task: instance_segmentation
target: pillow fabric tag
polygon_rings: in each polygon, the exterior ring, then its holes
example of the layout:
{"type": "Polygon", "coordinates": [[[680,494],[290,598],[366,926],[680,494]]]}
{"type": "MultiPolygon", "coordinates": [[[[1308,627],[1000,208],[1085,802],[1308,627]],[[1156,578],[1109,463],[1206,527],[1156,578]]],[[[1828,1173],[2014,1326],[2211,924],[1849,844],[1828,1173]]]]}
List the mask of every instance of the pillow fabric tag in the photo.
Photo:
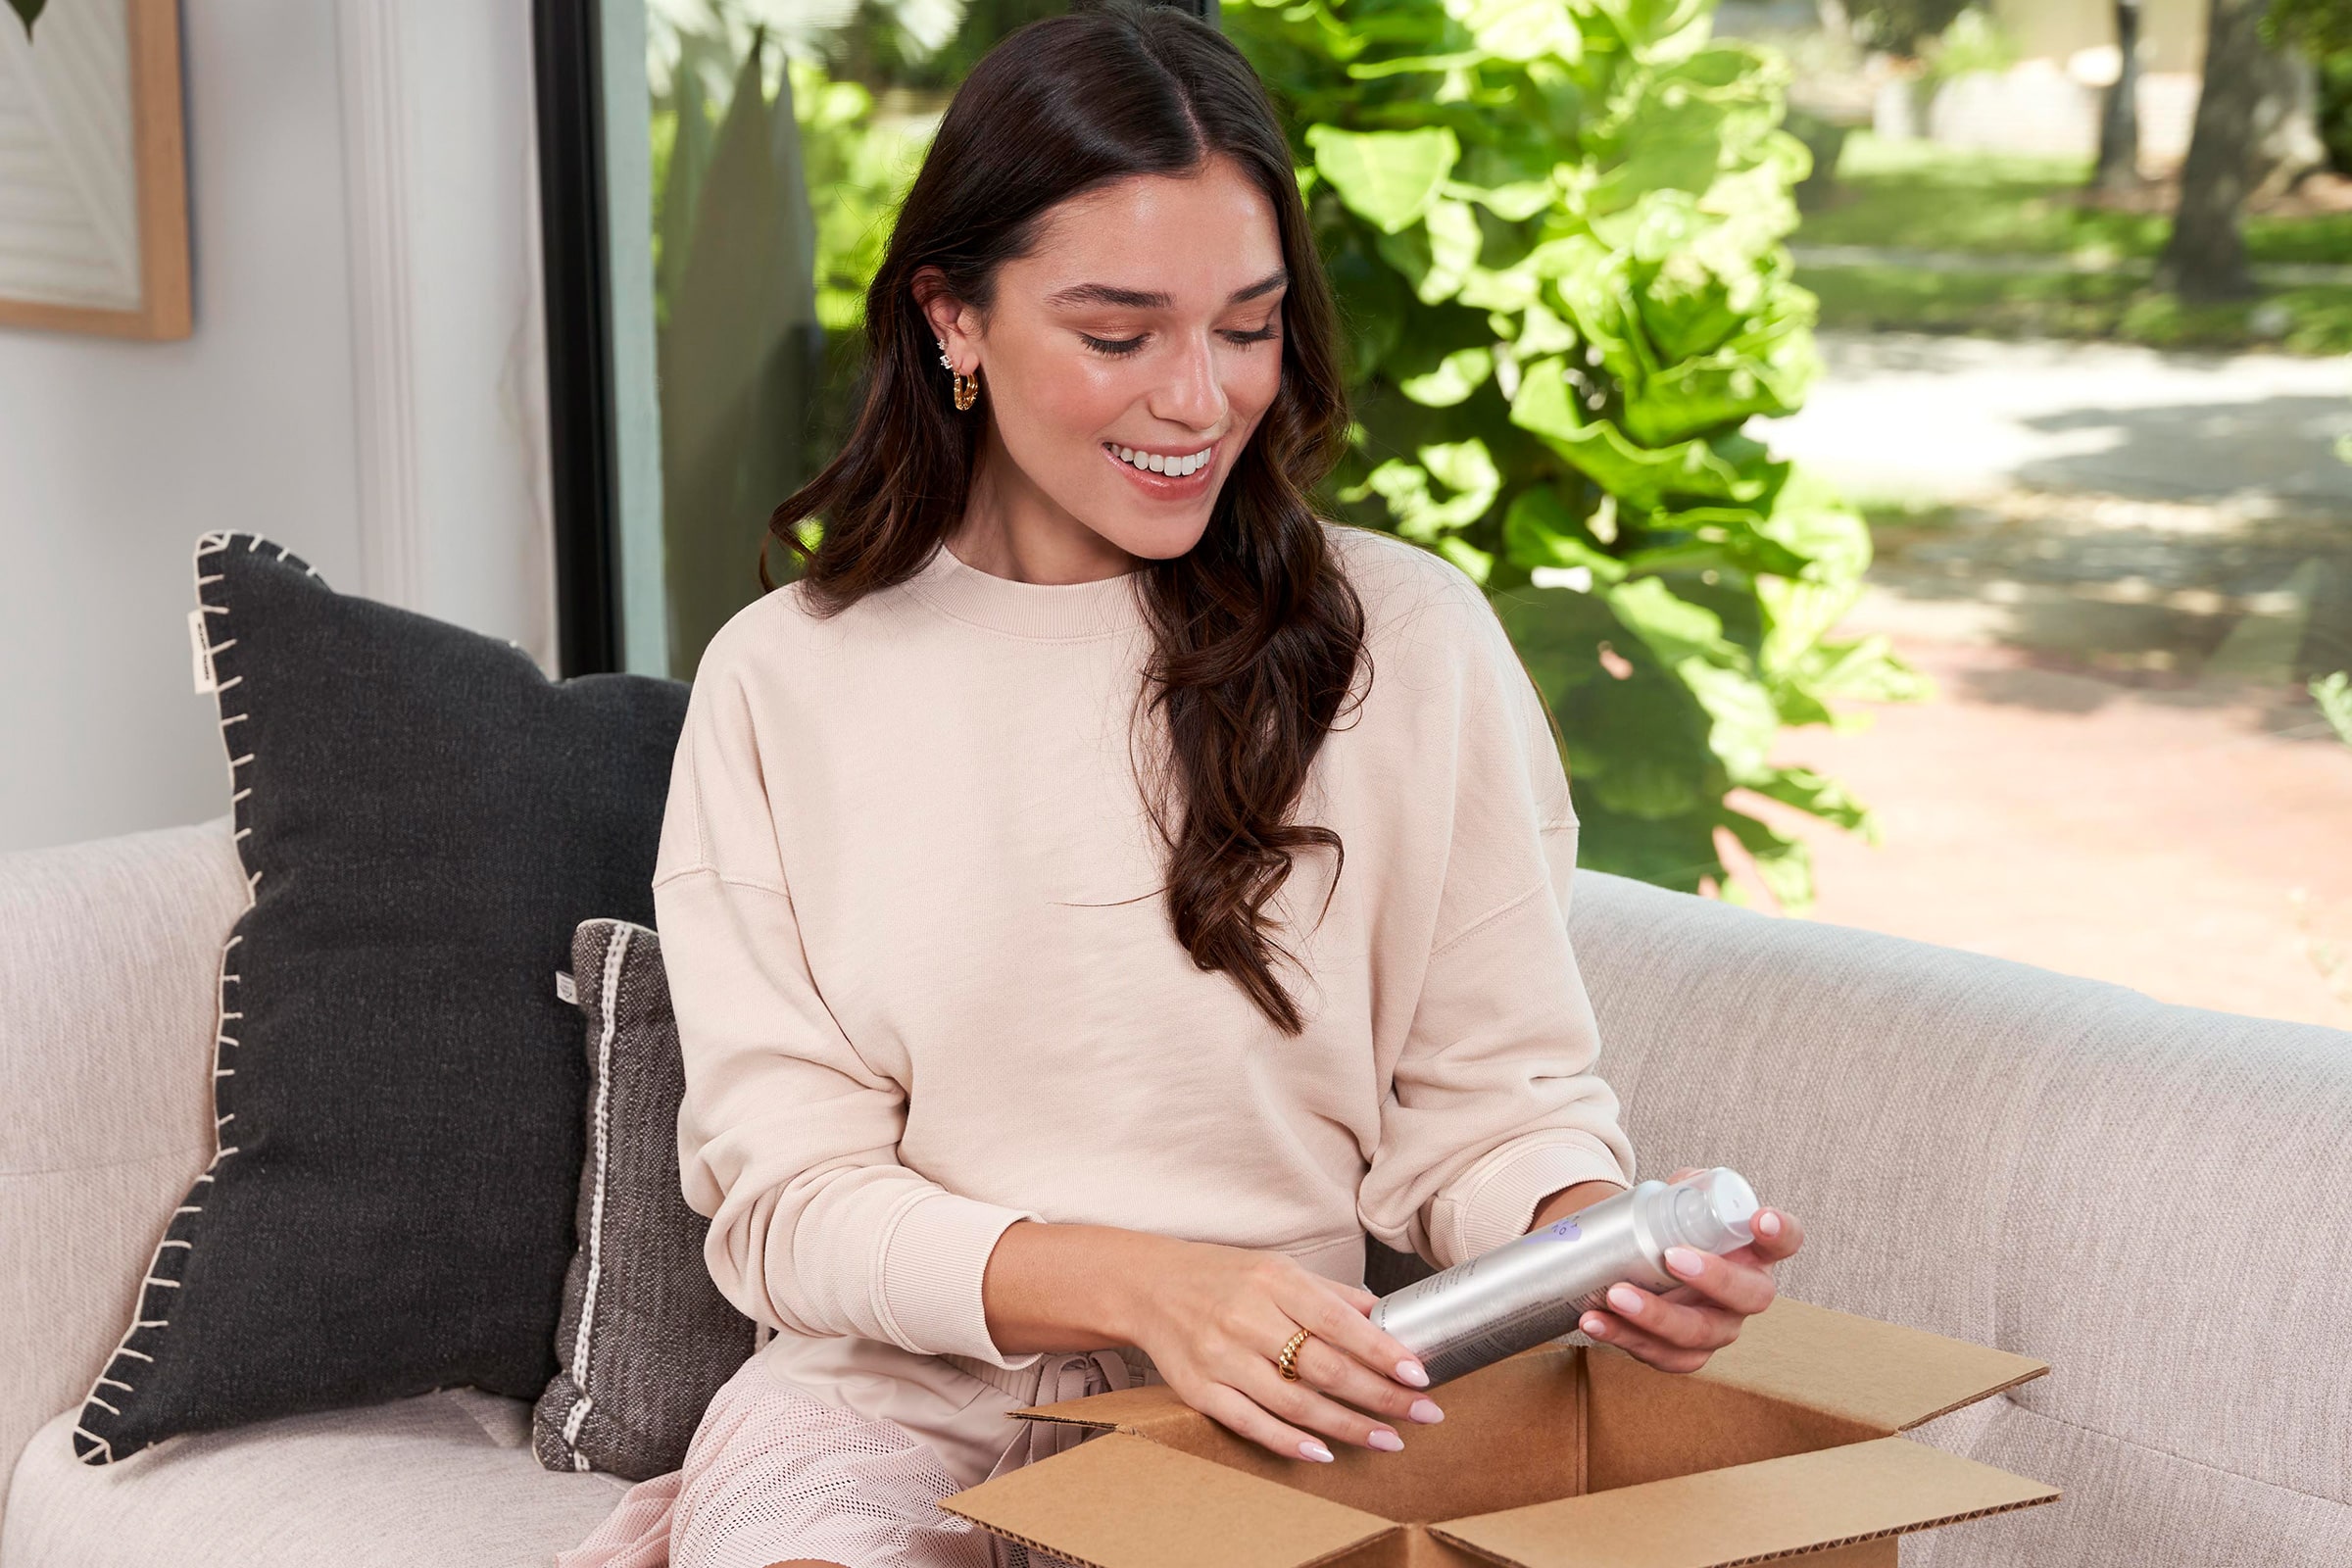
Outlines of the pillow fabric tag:
{"type": "Polygon", "coordinates": [[[194,694],[210,694],[218,691],[218,678],[213,663],[205,622],[207,610],[201,605],[188,612],[188,623],[192,649],[194,694]]]}

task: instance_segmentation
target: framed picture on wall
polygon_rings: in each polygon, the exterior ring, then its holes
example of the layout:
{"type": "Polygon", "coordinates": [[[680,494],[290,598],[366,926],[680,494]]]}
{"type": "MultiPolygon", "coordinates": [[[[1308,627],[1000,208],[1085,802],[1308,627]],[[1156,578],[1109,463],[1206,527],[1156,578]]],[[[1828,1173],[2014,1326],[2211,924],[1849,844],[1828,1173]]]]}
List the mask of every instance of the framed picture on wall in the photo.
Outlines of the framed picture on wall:
{"type": "Polygon", "coordinates": [[[150,339],[185,339],[192,326],[178,0],[8,0],[0,6],[0,324],[150,339]]]}

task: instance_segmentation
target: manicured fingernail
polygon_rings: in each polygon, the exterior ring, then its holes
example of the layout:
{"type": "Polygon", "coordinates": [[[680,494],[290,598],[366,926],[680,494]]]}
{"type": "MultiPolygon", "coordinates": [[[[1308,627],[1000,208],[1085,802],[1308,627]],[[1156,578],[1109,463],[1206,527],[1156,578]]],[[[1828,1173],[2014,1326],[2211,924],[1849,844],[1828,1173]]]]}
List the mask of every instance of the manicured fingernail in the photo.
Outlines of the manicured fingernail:
{"type": "Polygon", "coordinates": [[[1444,1419],[1444,1411],[1433,1401],[1426,1398],[1416,1399],[1408,1411],[1409,1418],[1422,1423],[1434,1423],[1444,1419]]]}
{"type": "Polygon", "coordinates": [[[1621,1284],[1610,1288],[1606,1296],[1610,1304],[1622,1312],[1629,1313],[1639,1312],[1642,1304],[1640,1296],[1630,1287],[1621,1284]]]}
{"type": "Polygon", "coordinates": [[[1425,1388],[1429,1386],[1429,1378],[1423,1366],[1416,1360],[1407,1359],[1399,1361],[1396,1365],[1396,1373],[1399,1380],[1416,1387],[1425,1388]]]}
{"type": "Polygon", "coordinates": [[[1687,1276],[1694,1275],[1700,1270],[1701,1264],[1699,1253],[1695,1250],[1676,1245],[1665,1250],[1664,1257],[1668,1267],[1674,1272],[1687,1276]]]}
{"type": "Polygon", "coordinates": [[[1403,1446],[1400,1437],[1394,1432],[1386,1429],[1375,1429],[1369,1436],[1367,1441],[1372,1447],[1388,1451],[1400,1451],[1403,1446]]]}
{"type": "Polygon", "coordinates": [[[1758,1215],[1755,1224],[1755,1229],[1760,1233],[1767,1236],[1777,1236],[1782,1231],[1782,1221],[1777,1213],[1767,1210],[1758,1215]]]}
{"type": "Polygon", "coordinates": [[[1603,1337],[1607,1331],[1605,1320],[1595,1314],[1583,1319],[1582,1326],[1587,1334],[1595,1337],[1603,1337]]]}
{"type": "Polygon", "coordinates": [[[1323,1462],[1334,1462],[1334,1455],[1324,1445],[1317,1441],[1309,1439],[1300,1444],[1299,1450],[1303,1457],[1323,1462]]]}

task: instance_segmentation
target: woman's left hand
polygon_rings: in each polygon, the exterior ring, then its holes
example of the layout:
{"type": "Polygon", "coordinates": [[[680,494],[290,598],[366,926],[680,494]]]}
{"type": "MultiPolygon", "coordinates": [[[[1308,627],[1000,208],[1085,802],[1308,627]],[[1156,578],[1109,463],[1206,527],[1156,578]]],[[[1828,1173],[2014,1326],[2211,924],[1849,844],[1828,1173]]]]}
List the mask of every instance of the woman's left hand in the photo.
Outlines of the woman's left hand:
{"type": "MultiPolygon", "coordinates": [[[[1675,1246],[1666,1250],[1666,1266],[1687,1282],[1660,1295],[1623,1281],[1609,1288],[1610,1310],[1587,1309],[1579,1326],[1596,1342],[1612,1345],[1663,1371],[1691,1372],[1703,1365],[1714,1351],[1736,1341],[1745,1317],[1765,1310],[1776,1298],[1775,1264],[1800,1250],[1803,1226],[1786,1211],[1765,1207],[1755,1214],[1753,1242],[1719,1256],[1675,1246]]],[[[1667,1179],[1676,1182],[1697,1170],[1687,1166],[1667,1179]]]]}

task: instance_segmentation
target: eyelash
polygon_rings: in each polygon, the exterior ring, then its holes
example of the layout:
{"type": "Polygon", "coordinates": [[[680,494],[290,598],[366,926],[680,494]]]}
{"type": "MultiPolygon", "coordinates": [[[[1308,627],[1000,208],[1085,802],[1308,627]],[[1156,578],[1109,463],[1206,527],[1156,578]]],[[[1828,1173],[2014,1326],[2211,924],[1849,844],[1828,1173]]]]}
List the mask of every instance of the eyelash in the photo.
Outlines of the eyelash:
{"type": "MultiPolygon", "coordinates": [[[[1121,357],[1138,351],[1146,340],[1143,336],[1117,341],[1100,339],[1084,333],[1079,333],[1089,348],[1107,357],[1121,357]]],[[[1222,334],[1238,346],[1246,347],[1273,339],[1277,330],[1270,324],[1264,328],[1254,332],[1227,332],[1222,334]]]]}

